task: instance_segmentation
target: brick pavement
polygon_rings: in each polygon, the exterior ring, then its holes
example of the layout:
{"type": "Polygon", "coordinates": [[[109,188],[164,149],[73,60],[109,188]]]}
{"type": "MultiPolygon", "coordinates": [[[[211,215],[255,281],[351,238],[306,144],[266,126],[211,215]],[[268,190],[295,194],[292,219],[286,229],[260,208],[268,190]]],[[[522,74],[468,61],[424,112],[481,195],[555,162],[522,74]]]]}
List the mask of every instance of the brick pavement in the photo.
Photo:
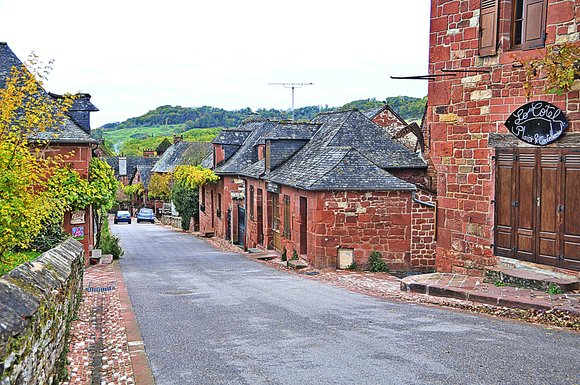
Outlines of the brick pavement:
{"type": "Polygon", "coordinates": [[[148,365],[140,336],[118,263],[89,266],[85,271],[83,299],[71,327],[68,357],[69,380],[62,385],[74,385],[131,384],[144,385],[155,384],[148,365]]]}

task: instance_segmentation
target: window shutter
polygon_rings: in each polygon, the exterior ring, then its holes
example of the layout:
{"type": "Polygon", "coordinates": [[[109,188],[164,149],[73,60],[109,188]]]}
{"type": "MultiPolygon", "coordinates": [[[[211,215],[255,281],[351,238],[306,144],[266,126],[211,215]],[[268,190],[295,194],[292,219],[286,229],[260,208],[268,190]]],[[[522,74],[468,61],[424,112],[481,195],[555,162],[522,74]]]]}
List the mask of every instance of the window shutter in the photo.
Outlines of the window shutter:
{"type": "Polygon", "coordinates": [[[489,56],[497,53],[497,33],[499,4],[499,0],[481,0],[480,11],[480,27],[479,50],[479,56],[489,56]]]}
{"type": "Polygon", "coordinates": [[[545,42],[546,6],[547,0],[525,0],[523,13],[524,23],[522,41],[522,49],[531,49],[544,46],[545,42]]]}

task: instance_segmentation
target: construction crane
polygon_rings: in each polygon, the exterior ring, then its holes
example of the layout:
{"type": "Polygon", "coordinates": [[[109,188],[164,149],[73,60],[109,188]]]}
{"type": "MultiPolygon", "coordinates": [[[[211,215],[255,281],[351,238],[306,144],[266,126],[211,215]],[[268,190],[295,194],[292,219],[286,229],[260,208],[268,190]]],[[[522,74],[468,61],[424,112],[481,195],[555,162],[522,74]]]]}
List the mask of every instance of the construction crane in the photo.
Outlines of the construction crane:
{"type": "Polygon", "coordinates": [[[268,85],[280,85],[284,87],[285,88],[291,88],[292,92],[292,103],[291,110],[292,116],[292,120],[293,122],[295,118],[294,113],[294,96],[295,88],[301,88],[304,86],[309,85],[313,85],[313,83],[287,83],[283,82],[281,83],[268,83],[268,85]]]}

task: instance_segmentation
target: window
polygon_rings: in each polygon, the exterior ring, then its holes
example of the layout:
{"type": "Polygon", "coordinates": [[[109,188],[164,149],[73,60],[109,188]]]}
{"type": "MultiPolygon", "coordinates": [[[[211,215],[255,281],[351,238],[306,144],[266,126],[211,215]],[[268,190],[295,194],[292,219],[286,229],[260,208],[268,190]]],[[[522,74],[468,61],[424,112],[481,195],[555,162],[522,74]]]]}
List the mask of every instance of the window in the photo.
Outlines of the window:
{"type": "Polygon", "coordinates": [[[284,235],[287,239],[291,239],[291,222],[290,203],[290,198],[288,195],[284,195],[284,235]]]}
{"type": "Polygon", "coordinates": [[[249,191],[249,216],[252,221],[254,218],[254,187],[252,186],[250,186],[249,191]]]}
{"type": "Polygon", "coordinates": [[[202,195],[201,199],[200,210],[201,212],[205,212],[206,196],[206,190],[205,186],[202,186],[202,195]]]}
{"type": "Polygon", "coordinates": [[[279,230],[280,226],[280,220],[279,199],[279,194],[272,193],[272,229],[275,230],[279,230]]]}
{"type": "Polygon", "coordinates": [[[219,218],[221,218],[221,213],[222,201],[222,197],[221,193],[218,193],[217,196],[217,207],[216,216],[219,218]]]}
{"type": "MultiPolygon", "coordinates": [[[[510,31],[511,47],[515,49],[522,49],[526,50],[544,46],[546,35],[545,31],[546,25],[546,18],[547,0],[513,0],[512,2],[510,31]]],[[[499,10],[499,0],[481,0],[480,7],[479,56],[488,56],[497,54],[499,10]]],[[[504,2],[501,4],[509,4],[509,2],[504,2]]],[[[507,34],[508,31],[501,31],[507,34]]]]}
{"type": "Polygon", "coordinates": [[[513,7],[512,11],[511,28],[511,44],[513,48],[530,49],[536,48],[545,46],[544,45],[546,35],[545,31],[547,0],[514,0],[512,3],[513,7]]]}

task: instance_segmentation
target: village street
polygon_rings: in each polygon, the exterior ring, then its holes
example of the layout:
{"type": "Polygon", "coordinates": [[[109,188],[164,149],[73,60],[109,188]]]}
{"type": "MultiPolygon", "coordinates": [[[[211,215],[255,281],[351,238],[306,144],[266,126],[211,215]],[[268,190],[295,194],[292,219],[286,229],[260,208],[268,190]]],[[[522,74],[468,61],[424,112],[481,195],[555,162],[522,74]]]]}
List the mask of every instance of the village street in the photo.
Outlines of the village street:
{"type": "Polygon", "coordinates": [[[238,254],[224,253],[213,248],[203,240],[156,225],[134,224],[112,225],[112,231],[121,237],[125,254],[121,262],[122,272],[143,338],[146,352],[158,385],[193,384],[441,384],[540,384],[568,384],[580,382],[580,335],[560,330],[431,307],[379,299],[282,272],[238,254]]]}

